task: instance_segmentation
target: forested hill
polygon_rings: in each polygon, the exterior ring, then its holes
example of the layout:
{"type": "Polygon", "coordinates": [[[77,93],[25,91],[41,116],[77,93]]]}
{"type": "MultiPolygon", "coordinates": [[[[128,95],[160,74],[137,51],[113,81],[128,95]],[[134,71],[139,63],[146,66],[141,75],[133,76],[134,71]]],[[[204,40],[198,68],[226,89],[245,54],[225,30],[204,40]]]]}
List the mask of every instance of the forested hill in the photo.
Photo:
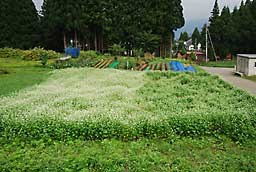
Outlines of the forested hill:
{"type": "Polygon", "coordinates": [[[242,2],[239,8],[235,8],[231,13],[229,7],[224,7],[221,11],[218,5],[218,1],[216,0],[214,8],[212,12],[212,16],[209,20],[210,24],[209,29],[211,34],[212,40],[215,46],[217,55],[224,57],[229,53],[235,54],[240,53],[256,53],[256,22],[256,0],[251,1],[251,0],[242,1],[242,2]]]}
{"type": "Polygon", "coordinates": [[[45,0],[42,9],[41,16],[38,17],[34,6],[32,0],[25,0],[21,1],[15,0],[11,1],[7,0],[2,0],[0,3],[2,19],[0,25],[5,31],[0,33],[0,46],[3,47],[5,46],[23,48],[29,48],[36,45],[40,45],[48,49],[61,50],[69,44],[71,39],[75,41],[75,46],[80,46],[87,49],[93,49],[99,51],[105,50],[114,43],[124,45],[128,50],[141,48],[145,51],[155,52],[156,48],[163,57],[170,48],[173,37],[173,31],[180,28],[184,25],[183,9],[181,4],[181,0],[153,0],[149,1],[143,0],[77,0],[45,0]],[[22,36],[24,35],[40,35],[35,43],[28,38],[22,36]],[[33,26],[26,26],[27,23],[33,26]],[[25,45],[25,41],[30,44],[25,45]],[[8,31],[8,35],[4,33],[8,31]]]}

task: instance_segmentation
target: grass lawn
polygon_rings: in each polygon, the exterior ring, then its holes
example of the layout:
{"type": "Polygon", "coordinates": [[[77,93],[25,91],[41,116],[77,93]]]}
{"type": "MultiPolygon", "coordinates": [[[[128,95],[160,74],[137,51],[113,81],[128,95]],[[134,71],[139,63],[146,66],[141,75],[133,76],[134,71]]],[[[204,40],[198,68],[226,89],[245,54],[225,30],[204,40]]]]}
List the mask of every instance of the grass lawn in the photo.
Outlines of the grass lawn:
{"type": "Polygon", "coordinates": [[[177,138],[173,140],[165,140],[143,139],[136,141],[131,141],[125,142],[117,140],[88,141],[74,140],[65,143],[58,141],[54,141],[50,145],[40,140],[36,140],[30,143],[23,142],[16,140],[10,143],[0,144],[0,170],[3,171],[56,171],[82,171],[86,172],[97,171],[105,171],[109,172],[118,171],[157,171],[161,172],[178,171],[210,171],[214,172],[219,171],[255,171],[256,163],[255,145],[250,144],[242,146],[237,145],[233,142],[225,137],[215,138],[209,137],[197,138],[193,138],[177,138]]]}
{"type": "Polygon", "coordinates": [[[236,64],[236,61],[234,60],[229,60],[225,61],[216,61],[218,62],[214,61],[212,61],[205,63],[200,64],[203,66],[211,67],[215,67],[230,68],[234,68],[236,64]]]}
{"type": "MultiPolygon", "coordinates": [[[[51,71],[46,69],[36,67],[32,64],[31,69],[28,73],[34,73],[33,69],[42,70],[43,79],[37,82],[30,82],[31,87],[19,91],[14,94],[7,90],[8,96],[2,96],[0,100],[0,171],[150,171],[255,171],[256,167],[256,132],[255,128],[256,118],[256,98],[242,91],[235,88],[216,77],[203,72],[193,73],[156,72],[150,73],[106,69],[102,70],[89,68],[75,68],[51,71]]],[[[0,83],[6,79],[14,80],[10,75],[0,76],[0,83]]]]}
{"type": "Polygon", "coordinates": [[[256,82],[256,75],[254,76],[246,76],[243,78],[256,82]]]}
{"type": "Polygon", "coordinates": [[[8,58],[0,58],[0,69],[2,69],[7,73],[0,73],[0,96],[7,95],[17,92],[20,90],[33,85],[39,84],[50,76],[50,72],[51,70],[47,68],[40,67],[40,62],[30,61],[25,61],[18,59],[8,58]]]}

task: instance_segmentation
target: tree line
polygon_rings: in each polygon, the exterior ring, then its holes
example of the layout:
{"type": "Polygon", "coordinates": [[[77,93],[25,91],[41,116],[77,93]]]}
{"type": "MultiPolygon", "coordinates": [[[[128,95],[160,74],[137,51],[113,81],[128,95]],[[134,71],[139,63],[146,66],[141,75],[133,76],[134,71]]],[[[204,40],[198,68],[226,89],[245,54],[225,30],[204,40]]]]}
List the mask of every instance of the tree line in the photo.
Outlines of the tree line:
{"type": "MultiPolygon", "coordinates": [[[[235,55],[241,53],[255,53],[256,49],[256,0],[251,1],[251,0],[242,1],[239,8],[235,7],[232,12],[226,5],[222,10],[219,9],[218,0],[216,0],[213,9],[211,13],[211,17],[209,19],[209,25],[204,25],[201,31],[196,27],[191,37],[185,32],[181,33],[179,41],[185,41],[191,38],[194,44],[199,43],[205,46],[206,27],[208,27],[213,44],[217,55],[224,59],[229,54],[235,55]]],[[[209,55],[212,60],[214,59],[213,48],[212,50],[211,45],[209,45],[209,55]]]]}
{"type": "Polygon", "coordinates": [[[11,1],[7,0],[0,1],[1,15],[0,27],[3,28],[0,34],[0,47],[15,47],[25,49],[38,45],[50,49],[61,51],[72,44],[76,47],[105,52],[112,44],[119,44],[126,48],[126,50],[141,49],[146,52],[157,52],[158,55],[165,56],[169,53],[172,45],[172,41],[174,37],[174,30],[181,28],[184,24],[183,9],[181,5],[181,0],[153,0],[149,1],[143,0],[76,0],[44,0],[42,10],[39,15],[36,10],[32,0],[25,0],[21,1],[15,0],[11,1]]]}

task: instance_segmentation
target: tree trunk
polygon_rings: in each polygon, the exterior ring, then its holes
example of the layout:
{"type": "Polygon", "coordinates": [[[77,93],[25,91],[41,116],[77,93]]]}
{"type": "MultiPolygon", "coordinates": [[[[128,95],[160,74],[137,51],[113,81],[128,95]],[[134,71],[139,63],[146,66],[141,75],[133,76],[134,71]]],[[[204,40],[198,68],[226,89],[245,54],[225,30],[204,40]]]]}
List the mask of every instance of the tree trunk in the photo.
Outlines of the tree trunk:
{"type": "Polygon", "coordinates": [[[170,36],[170,58],[172,58],[173,54],[172,55],[173,43],[173,31],[170,36]]]}
{"type": "Polygon", "coordinates": [[[66,35],[64,31],[63,33],[63,37],[64,49],[68,48],[67,47],[66,39],[66,35]]]}
{"type": "Polygon", "coordinates": [[[104,38],[102,33],[101,38],[101,52],[104,53],[104,38]]]}
{"type": "Polygon", "coordinates": [[[98,49],[97,44],[98,46],[97,39],[97,33],[95,29],[94,42],[94,43],[95,48],[94,46],[95,50],[96,52],[98,49]]]}
{"type": "Polygon", "coordinates": [[[78,46],[78,45],[77,32],[75,30],[74,35],[75,39],[74,37],[75,44],[75,48],[79,47],[78,46]]]}

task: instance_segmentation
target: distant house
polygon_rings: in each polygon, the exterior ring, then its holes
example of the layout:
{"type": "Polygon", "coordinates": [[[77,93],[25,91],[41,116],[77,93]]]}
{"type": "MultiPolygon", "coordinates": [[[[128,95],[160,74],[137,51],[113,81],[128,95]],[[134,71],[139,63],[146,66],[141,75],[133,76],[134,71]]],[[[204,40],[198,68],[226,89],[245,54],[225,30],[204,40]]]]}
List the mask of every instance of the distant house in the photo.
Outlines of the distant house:
{"type": "Polygon", "coordinates": [[[199,51],[201,51],[201,47],[202,47],[201,43],[199,43],[196,45],[194,45],[192,39],[188,39],[190,40],[184,42],[185,48],[189,51],[196,51],[194,50],[199,51]]]}
{"type": "MultiPolygon", "coordinates": [[[[200,63],[203,62],[207,61],[206,60],[206,56],[205,53],[201,52],[194,52],[197,58],[197,60],[196,61],[200,63]]],[[[190,50],[188,53],[187,51],[186,58],[186,59],[191,60],[191,58],[190,58],[192,53],[190,50]]]]}
{"type": "Polygon", "coordinates": [[[248,76],[256,75],[256,54],[238,54],[237,57],[237,62],[236,71],[245,75],[248,76]]]}

